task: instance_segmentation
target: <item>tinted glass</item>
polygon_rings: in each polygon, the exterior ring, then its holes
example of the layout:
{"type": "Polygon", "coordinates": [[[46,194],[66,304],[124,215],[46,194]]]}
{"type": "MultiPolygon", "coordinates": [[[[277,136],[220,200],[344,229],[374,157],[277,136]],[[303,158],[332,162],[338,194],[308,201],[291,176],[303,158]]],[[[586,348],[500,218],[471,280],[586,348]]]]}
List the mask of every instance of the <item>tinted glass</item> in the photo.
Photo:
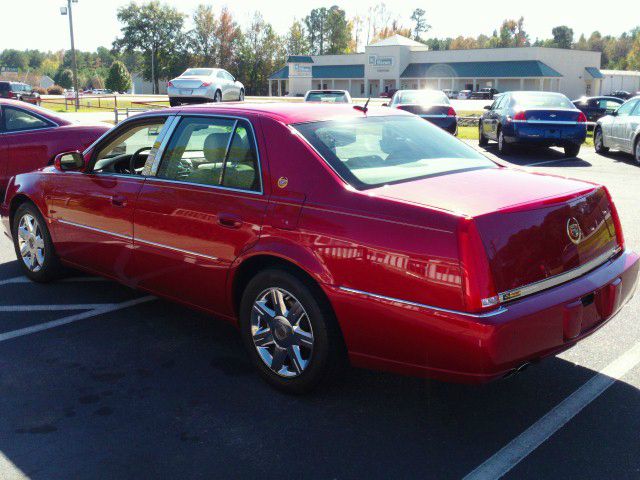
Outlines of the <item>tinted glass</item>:
{"type": "Polygon", "coordinates": [[[10,89],[10,84],[7,82],[0,82],[0,91],[9,91],[10,89]]]}
{"type": "Polygon", "coordinates": [[[310,92],[307,97],[306,101],[311,102],[317,102],[340,103],[347,103],[348,100],[344,92],[310,92]]]}
{"type": "Polygon", "coordinates": [[[617,115],[621,117],[628,116],[631,114],[639,100],[633,99],[629,101],[628,101],[618,108],[617,113],[617,115]]]}
{"type": "Polygon", "coordinates": [[[394,104],[450,104],[449,100],[445,94],[439,91],[432,91],[425,90],[421,91],[407,91],[399,92],[394,99],[394,104]]]}
{"type": "Polygon", "coordinates": [[[514,93],[512,97],[514,106],[522,108],[542,108],[546,107],[551,108],[565,108],[574,109],[575,107],[567,97],[561,94],[557,94],[544,92],[536,92],[534,93],[514,93]]]}
{"type": "Polygon", "coordinates": [[[199,68],[195,68],[191,69],[187,69],[181,76],[207,76],[211,75],[214,71],[213,69],[199,68]]]}
{"type": "Polygon", "coordinates": [[[182,119],[170,141],[159,168],[157,176],[165,179],[214,186],[221,186],[249,190],[259,190],[259,179],[255,146],[249,125],[240,120],[234,131],[235,120],[218,118],[208,118],[190,117],[182,119]]]}
{"type": "Polygon", "coordinates": [[[19,131],[36,129],[45,128],[53,126],[52,124],[23,110],[8,107],[4,108],[5,126],[6,131],[19,131]]]}
{"type": "Polygon", "coordinates": [[[390,116],[386,117],[365,117],[348,121],[329,121],[299,124],[295,126],[333,168],[350,184],[360,189],[470,169],[485,168],[497,168],[495,164],[465,144],[439,128],[417,117],[390,116]]]}

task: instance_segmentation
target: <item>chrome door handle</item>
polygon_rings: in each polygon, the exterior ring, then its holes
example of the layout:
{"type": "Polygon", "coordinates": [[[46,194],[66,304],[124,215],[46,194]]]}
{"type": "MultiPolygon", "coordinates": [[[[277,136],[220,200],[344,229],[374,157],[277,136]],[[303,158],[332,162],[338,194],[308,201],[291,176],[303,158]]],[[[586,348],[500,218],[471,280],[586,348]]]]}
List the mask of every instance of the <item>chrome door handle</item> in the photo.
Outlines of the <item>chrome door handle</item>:
{"type": "Polygon", "coordinates": [[[236,229],[240,227],[243,223],[240,217],[236,215],[226,214],[218,214],[218,224],[224,227],[236,229]]]}
{"type": "Polygon", "coordinates": [[[112,198],[111,196],[111,201],[112,205],[119,207],[123,207],[126,206],[126,198],[121,196],[113,196],[112,198]]]}

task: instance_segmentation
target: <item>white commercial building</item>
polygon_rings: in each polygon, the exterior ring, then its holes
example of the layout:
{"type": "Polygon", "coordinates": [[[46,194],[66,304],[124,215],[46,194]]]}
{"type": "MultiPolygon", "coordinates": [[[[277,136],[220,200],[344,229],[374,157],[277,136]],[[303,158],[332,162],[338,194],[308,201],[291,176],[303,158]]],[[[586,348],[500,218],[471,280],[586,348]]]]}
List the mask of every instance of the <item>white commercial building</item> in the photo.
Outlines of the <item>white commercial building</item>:
{"type": "Polygon", "coordinates": [[[626,91],[631,93],[640,92],[640,71],[603,70],[601,72],[604,77],[602,80],[602,93],[606,95],[606,94],[618,91],[626,91]]]}
{"type": "Polygon", "coordinates": [[[271,75],[269,83],[270,95],[285,96],[300,96],[310,89],[337,89],[348,90],[353,97],[378,96],[383,92],[395,89],[413,89],[418,88],[464,90],[476,90],[483,87],[493,87],[500,91],[525,90],[559,91],[573,99],[585,95],[597,95],[601,93],[601,53],[597,52],[539,47],[503,48],[433,51],[423,44],[399,35],[395,35],[365,47],[365,53],[341,55],[290,55],[286,66],[271,75]]]}

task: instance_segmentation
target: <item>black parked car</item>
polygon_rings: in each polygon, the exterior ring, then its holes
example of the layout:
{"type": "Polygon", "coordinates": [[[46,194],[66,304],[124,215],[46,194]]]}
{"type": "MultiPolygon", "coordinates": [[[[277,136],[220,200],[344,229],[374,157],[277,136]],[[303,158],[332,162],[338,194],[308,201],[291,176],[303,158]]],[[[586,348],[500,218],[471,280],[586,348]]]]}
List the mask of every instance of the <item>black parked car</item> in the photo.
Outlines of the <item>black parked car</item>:
{"type": "Polygon", "coordinates": [[[486,87],[484,88],[480,88],[479,90],[472,92],[470,98],[473,99],[493,99],[496,94],[497,96],[500,92],[494,88],[486,87]]]}
{"type": "Polygon", "coordinates": [[[614,91],[607,96],[619,98],[625,100],[627,100],[634,97],[635,96],[640,94],[640,92],[635,93],[631,93],[627,91],[623,91],[622,90],[618,91],[614,91]]]}
{"type": "Polygon", "coordinates": [[[36,105],[40,105],[41,101],[39,94],[33,91],[32,87],[27,84],[19,82],[4,81],[0,81],[0,98],[19,100],[36,105]]]}
{"type": "Polygon", "coordinates": [[[415,114],[454,135],[457,135],[457,115],[448,98],[442,91],[434,90],[400,90],[395,93],[390,103],[385,105],[415,114]]]}
{"type": "Polygon", "coordinates": [[[617,97],[605,96],[599,96],[597,97],[584,97],[573,101],[572,103],[581,111],[586,114],[588,122],[596,122],[599,118],[612,113],[620,107],[625,101],[617,97]]]}

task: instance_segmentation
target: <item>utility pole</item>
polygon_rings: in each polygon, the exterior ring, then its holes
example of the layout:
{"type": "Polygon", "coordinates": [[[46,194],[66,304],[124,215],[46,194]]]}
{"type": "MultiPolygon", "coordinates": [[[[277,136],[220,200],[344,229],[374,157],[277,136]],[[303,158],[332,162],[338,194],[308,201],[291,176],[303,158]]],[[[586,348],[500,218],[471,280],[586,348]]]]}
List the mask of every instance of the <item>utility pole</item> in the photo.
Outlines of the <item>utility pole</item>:
{"type": "Polygon", "coordinates": [[[79,106],[79,96],[78,81],[77,64],[75,47],[73,26],[72,7],[72,3],[77,3],[79,0],[67,0],[67,10],[65,13],[64,7],[60,10],[62,15],[68,14],[69,20],[70,38],[71,44],[72,62],[73,84],[74,89],[75,93],[75,109],[77,113],[79,106]]]}

